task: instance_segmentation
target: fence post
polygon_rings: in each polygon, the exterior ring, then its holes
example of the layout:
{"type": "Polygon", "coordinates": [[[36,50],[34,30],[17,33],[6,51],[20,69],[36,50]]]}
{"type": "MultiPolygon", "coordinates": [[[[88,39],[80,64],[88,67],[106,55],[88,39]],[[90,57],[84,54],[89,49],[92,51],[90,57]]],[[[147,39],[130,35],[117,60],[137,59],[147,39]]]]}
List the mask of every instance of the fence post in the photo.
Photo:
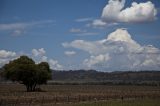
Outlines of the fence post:
{"type": "Polygon", "coordinates": [[[78,97],[78,102],[80,102],[81,98],[79,94],[78,97]]]}
{"type": "Polygon", "coordinates": [[[31,106],[32,102],[32,97],[29,104],[29,106],[31,106]]]}
{"type": "Polygon", "coordinates": [[[0,101],[0,106],[2,106],[3,100],[2,98],[0,101]]]}
{"type": "Polygon", "coordinates": [[[91,96],[89,94],[88,99],[88,101],[91,101],[91,96]]]}
{"type": "Polygon", "coordinates": [[[57,104],[57,96],[55,96],[55,104],[57,104]]]}
{"type": "Polygon", "coordinates": [[[42,98],[41,106],[43,106],[44,99],[44,95],[42,98]]]}
{"type": "Polygon", "coordinates": [[[69,104],[70,99],[69,101],[69,96],[67,96],[67,101],[69,104]]]}
{"type": "Polygon", "coordinates": [[[15,104],[15,106],[18,104],[19,97],[17,97],[15,104]]]}
{"type": "Polygon", "coordinates": [[[121,98],[122,102],[124,98],[122,95],[121,98]]]}

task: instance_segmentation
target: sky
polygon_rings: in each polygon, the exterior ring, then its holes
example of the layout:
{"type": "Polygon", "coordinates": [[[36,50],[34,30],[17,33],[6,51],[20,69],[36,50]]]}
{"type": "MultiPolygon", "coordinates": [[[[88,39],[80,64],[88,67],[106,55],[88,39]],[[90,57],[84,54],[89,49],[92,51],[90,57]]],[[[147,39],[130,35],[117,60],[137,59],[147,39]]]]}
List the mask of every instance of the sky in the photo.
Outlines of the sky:
{"type": "Polygon", "coordinates": [[[42,61],[47,61],[52,69],[61,70],[95,69],[99,71],[107,71],[150,70],[159,70],[160,66],[160,18],[160,0],[0,0],[0,67],[12,60],[17,58],[22,55],[26,55],[33,59],[38,63],[42,61]]]}

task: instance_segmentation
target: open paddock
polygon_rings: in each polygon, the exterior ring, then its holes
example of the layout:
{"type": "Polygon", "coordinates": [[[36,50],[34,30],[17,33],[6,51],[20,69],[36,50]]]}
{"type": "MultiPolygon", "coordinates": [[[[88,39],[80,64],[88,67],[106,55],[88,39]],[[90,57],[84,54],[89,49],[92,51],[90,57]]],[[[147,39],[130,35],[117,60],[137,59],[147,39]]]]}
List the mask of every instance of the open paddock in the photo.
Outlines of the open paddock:
{"type": "Polygon", "coordinates": [[[160,87],[158,86],[138,86],[124,85],[125,86],[116,85],[111,86],[105,85],[43,85],[41,86],[42,92],[26,92],[25,86],[24,86],[20,84],[0,84],[0,106],[37,106],[41,105],[46,106],[93,106],[117,106],[114,104],[118,103],[122,104],[121,106],[124,104],[130,103],[131,105],[134,104],[135,106],[136,100],[139,104],[145,101],[145,103],[152,104],[155,106],[159,106],[154,104],[160,104],[160,87]]]}

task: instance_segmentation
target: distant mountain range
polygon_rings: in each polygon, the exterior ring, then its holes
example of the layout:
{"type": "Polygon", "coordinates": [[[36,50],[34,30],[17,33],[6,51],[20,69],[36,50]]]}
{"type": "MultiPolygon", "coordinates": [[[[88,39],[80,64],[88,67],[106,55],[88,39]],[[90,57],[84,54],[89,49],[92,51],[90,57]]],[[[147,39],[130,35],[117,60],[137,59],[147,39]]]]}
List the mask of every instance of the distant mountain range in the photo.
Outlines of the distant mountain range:
{"type": "Polygon", "coordinates": [[[53,83],[58,83],[56,82],[65,83],[74,83],[89,84],[87,83],[94,84],[150,84],[148,85],[156,84],[160,84],[160,71],[125,71],[107,72],[101,72],[94,70],[76,70],[64,71],[52,70],[53,73],[52,76],[53,83]]]}

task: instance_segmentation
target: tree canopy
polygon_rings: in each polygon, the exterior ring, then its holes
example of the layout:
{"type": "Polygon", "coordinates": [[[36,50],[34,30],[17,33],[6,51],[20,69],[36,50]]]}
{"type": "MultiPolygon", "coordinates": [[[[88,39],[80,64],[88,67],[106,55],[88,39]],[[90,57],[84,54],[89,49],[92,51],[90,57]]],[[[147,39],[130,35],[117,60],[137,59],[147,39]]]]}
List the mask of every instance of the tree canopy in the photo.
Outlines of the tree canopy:
{"type": "Polygon", "coordinates": [[[9,63],[4,65],[3,68],[4,71],[3,72],[4,77],[10,80],[14,81],[18,81],[20,83],[24,84],[26,87],[28,92],[29,91],[35,91],[36,85],[45,84],[49,78],[50,80],[51,78],[51,71],[49,67],[49,64],[46,62],[42,62],[38,64],[34,64],[36,63],[30,58],[26,56],[20,56],[20,57],[14,60],[9,62],[9,63]]]}

